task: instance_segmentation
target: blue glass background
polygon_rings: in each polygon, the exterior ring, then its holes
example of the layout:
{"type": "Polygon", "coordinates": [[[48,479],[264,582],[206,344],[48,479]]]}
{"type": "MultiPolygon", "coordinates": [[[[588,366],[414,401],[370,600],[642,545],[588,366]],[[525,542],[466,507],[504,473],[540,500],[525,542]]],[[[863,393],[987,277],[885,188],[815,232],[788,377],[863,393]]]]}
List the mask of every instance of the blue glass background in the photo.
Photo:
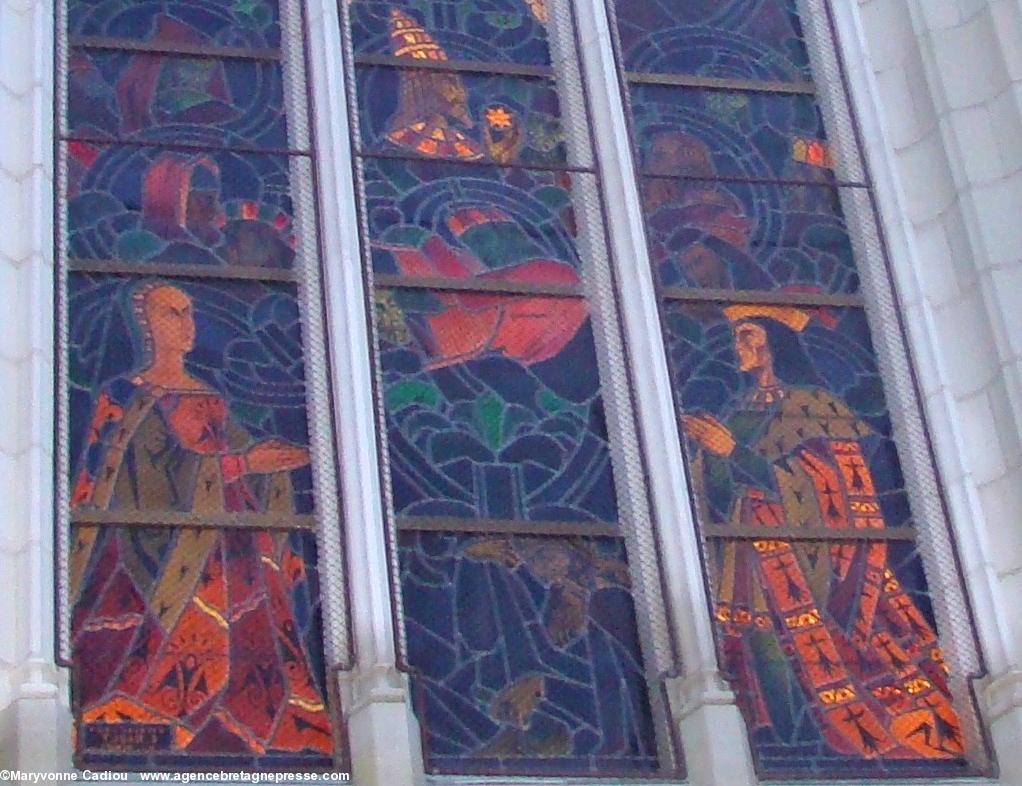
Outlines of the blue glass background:
{"type": "Polygon", "coordinates": [[[622,541],[608,538],[580,539],[466,535],[406,532],[401,535],[401,572],[409,662],[413,669],[419,716],[425,730],[427,765],[440,771],[501,773],[525,771],[574,774],[651,773],[659,769],[655,739],[629,587],[621,572],[628,570],[622,541]],[[566,601],[564,593],[585,597],[585,623],[575,631],[551,622],[566,601]],[[518,565],[472,555],[471,548],[504,542],[518,565]],[[509,699],[524,686],[529,695],[518,694],[517,714],[509,699]]]}
{"type": "Polygon", "coordinates": [[[171,43],[181,43],[181,29],[191,28],[190,42],[247,48],[276,48],[280,41],[279,14],[277,0],[68,0],[68,30],[73,35],[105,36],[171,43]]]}
{"type": "Polygon", "coordinates": [[[617,0],[615,8],[625,70],[641,72],[698,74],[705,76],[768,80],[797,80],[809,78],[808,58],[794,0],[686,0],[680,3],[669,0],[617,0]]]}
{"type": "Polygon", "coordinates": [[[398,514],[540,520],[617,521],[617,507],[592,336],[587,321],[555,357],[531,365],[498,352],[487,352],[463,362],[429,370],[425,365],[433,358],[424,348],[422,316],[439,310],[435,294],[423,291],[383,290],[403,316],[403,324],[378,320],[393,499],[398,514]]]}
{"type": "Polygon", "coordinates": [[[133,262],[153,261],[196,264],[225,264],[289,268],[295,255],[287,158],[280,156],[234,153],[223,151],[173,152],[150,147],[93,145],[76,142],[68,143],[68,255],[73,258],[98,259],[121,259],[133,262]],[[209,161],[217,171],[216,177],[203,175],[202,183],[193,179],[190,186],[168,187],[159,199],[144,195],[146,179],[158,162],[171,160],[182,168],[204,162],[201,168],[210,171],[209,161]],[[146,205],[163,204],[165,211],[195,190],[206,193],[202,219],[192,227],[166,226],[160,211],[146,205]]]}
{"type": "Polygon", "coordinates": [[[287,148],[288,142],[284,113],[281,68],[279,64],[234,60],[192,59],[175,56],[158,56],[124,52],[74,50],[71,55],[68,91],[68,123],[71,134],[153,142],[188,142],[224,146],[287,148]]]}

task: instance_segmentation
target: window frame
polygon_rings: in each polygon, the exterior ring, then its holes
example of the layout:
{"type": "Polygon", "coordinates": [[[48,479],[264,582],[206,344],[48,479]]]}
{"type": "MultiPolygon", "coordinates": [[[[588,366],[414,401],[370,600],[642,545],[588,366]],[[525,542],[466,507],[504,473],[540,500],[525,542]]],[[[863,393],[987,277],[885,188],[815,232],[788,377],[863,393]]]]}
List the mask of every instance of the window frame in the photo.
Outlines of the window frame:
{"type": "MultiPolygon", "coordinates": [[[[393,610],[386,595],[388,564],[382,541],[382,515],[371,368],[364,356],[368,337],[356,234],[346,235],[348,209],[355,210],[349,156],[344,156],[347,110],[343,101],[343,68],[339,67],[340,38],[335,5],[331,0],[308,0],[309,78],[313,94],[313,116],[320,147],[318,168],[320,216],[340,219],[321,222],[326,304],[328,310],[338,443],[346,446],[339,471],[346,520],[363,525],[346,530],[349,593],[358,670],[383,668],[388,679],[365,676],[349,683],[366,689],[359,701],[401,704],[404,687],[392,682],[393,610]]],[[[50,650],[57,638],[38,624],[52,600],[50,577],[55,575],[48,499],[53,493],[53,477],[45,446],[52,443],[51,404],[56,393],[51,386],[54,351],[49,313],[55,284],[48,236],[60,223],[44,209],[32,217],[32,271],[28,277],[34,313],[31,360],[19,379],[27,380],[40,411],[31,420],[33,451],[30,494],[41,501],[27,525],[34,552],[27,569],[33,626],[24,632],[32,661],[44,665],[36,680],[41,687],[36,699],[55,702],[61,720],[67,716],[58,706],[65,687],[50,650]]],[[[883,124],[884,107],[869,62],[861,15],[855,4],[842,4],[835,10],[836,44],[846,60],[851,101],[864,131],[865,157],[872,167],[880,215],[891,248],[890,261],[904,305],[914,303],[920,290],[919,271],[889,138],[883,124]]],[[[966,585],[977,611],[983,650],[999,675],[1012,662],[1013,646],[997,628],[1007,619],[998,580],[988,566],[989,547],[977,498],[967,492],[952,499],[951,522],[961,549],[966,585]]],[[[34,101],[31,129],[45,144],[25,140],[33,149],[32,204],[48,204],[54,155],[44,142],[54,128],[48,97],[53,87],[52,52],[45,46],[31,57],[34,101]]],[[[948,372],[932,364],[939,341],[931,312],[906,308],[909,349],[920,358],[918,370],[924,389],[937,391],[922,402],[935,423],[945,423],[954,401],[946,388],[948,372]]],[[[937,458],[946,477],[969,477],[969,463],[958,432],[934,426],[937,458]]],[[[673,474],[651,459],[650,480],[673,505],[656,504],[658,521],[675,507],[678,516],[691,516],[687,498],[679,492],[685,473],[673,474]]],[[[689,671],[686,693],[711,706],[727,707],[731,699],[719,680],[714,656],[705,671],[689,671]]],[[[45,742],[46,755],[28,755],[29,763],[69,763],[70,753],[59,724],[55,736],[45,742]]],[[[650,393],[636,392],[644,423],[665,401],[661,382],[654,375],[650,393]]],[[[528,778],[430,778],[435,783],[541,783],[528,778]]],[[[34,16],[37,38],[49,42],[53,15],[44,3],[34,16]]],[[[399,782],[375,777],[384,770],[377,759],[355,762],[373,783],[399,782]]],[[[636,205],[615,202],[609,216],[620,215],[621,227],[636,226],[628,214],[636,205]]],[[[709,612],[704,592],[684,587],[688,605],[709,612]]],[[[998,781],[984,778],[947,781],[954,784],[992,784],[998,781]]],[[[614,245],[629,251],[628,236],[614,232],[614,245]]],[[[664,432],[648,428],[653,444],[667,443],[664,432]]],[[[596,77],[616,80],[616,74],[596,66],[596,77]]],[[[349,717],[359,711],[356,701],[345,702],[344,711],[349,717]]],[[[693,759],[689,757],[690,782],[708,782],[697,778],[693,759]]],[[[401,773],[418,779],[414,765],[401,773]]],[[[672,406],[667,417],[661,424],[674,423],[672,406]]],[[[18,722],[22,734],[29,733],[24,719],[18,722]]],[[[655,448],[647,447],[647,457],[659,456],[655,448]]],[[[1007,750],[1001,752],[1003,765],[1009,765],[1007,750]]],[[[579,0],[579,6],[599,5],[579,0]]]]}

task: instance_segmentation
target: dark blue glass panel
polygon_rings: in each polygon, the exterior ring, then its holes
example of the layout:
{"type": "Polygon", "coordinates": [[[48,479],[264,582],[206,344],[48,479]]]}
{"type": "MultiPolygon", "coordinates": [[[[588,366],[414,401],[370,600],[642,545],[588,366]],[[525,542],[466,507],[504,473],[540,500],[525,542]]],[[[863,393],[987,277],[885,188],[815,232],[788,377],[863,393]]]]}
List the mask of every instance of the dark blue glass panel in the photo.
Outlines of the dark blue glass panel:
{"type": "Polygon", "coordinates": [[[389,2],[374,0],[352,0],[350,4],[351,30],[356,52],[436,60],[442,59],[545,64],[550,62],[546,28],[547,12],[545,0],[393,0],[389,2]]]}
{"type": "Polygon", "coordinates": [[[659,765],[623,544],[618,539],[487,536],[404,532],[401,536],[400,562],[409,662],[413,666],[418,715],[425,736],[427,765],[436,772],[632,775],[655,773],[659,765]]]}
{"type": "Polygon", "coordinates": [[[794,0],[686,0],[680,3],[669,0],[624,0],[615,4],[625,69],[634,72],[680,73],[729,78],[768,80],[801,80],[809,78],[808,58],[794,0]]]}
{"type": "Polygon", "coordinates": [[[250,48],[278,47],[280,40],[278,5],[275,0],[157,0],[68,0],[68,29],[71,34],[123,38],[166,44],[198,44],[250,48]]]}
{"type": "Polygon", "coordinates": [[[280,64],[233,60],[194,59],[122,52],[74,50],[69,65],[68,124],[72,134],[157,142],[191,142],[221,146],[239,145],[282,149],[288,146],[283,107],[280,64]]]}
{"type": "Polygon", "coordinates": [[[583,299],[417,290],[379,290],[376,296],[393,499],[398,514],[540,520],[617,520],[617,509],[593,341],[583,299]]]}
{"type": "Polygon", "coordinates": [[[555,82],[540,78],[523,78],[449,73],[430,70],[377,67],[358,69],[358,89],[363,152],[390,151],[432,157],[451,157],[469,161],[549,165],[566,163],[566,154],[555,82]]]}
{"type": "Polygon", "coordinates": [[[72,273],[69,282],[69,354],[71,449],[75,507],[166,509],[184,512],[200,509],[221,512],[269,511],[309,513],[313,508],[305,393],[300,321],[294,286],[242,281],[183,280],[169,281],[124,276],[72,273]],[[220,467],[213,483],[225,486],[211,503],[198,481],[210,467],[220,467]],[[178,376],[153,377],[154,359],[169,357],[178,366],[178,376]]]}
{"type": "MultiPolygon", "coordinates": [[[[815,182],[833,181],[833,171],[827,166],[819,166],[807,152],[807,145],[826,151],[822,119],[812,96],[732,92],[717,90],[633,84],[631,90],[634,129],[642,169],[657,174],[751,178],[787,178],[815,182]]],[[[823,152],[822,163],[829,157],[823,152]]]]}
{"type": "Polygon", "coordinates": [[[68,255],[73,258],[221,265],[241,265],[284,268],[292,266],[295,245],[289,184],[288,160],[282,156],[228,153],[221,151],[173,151],[147,147],[96,145],[72,141],[67,143],[68,181],[68,255]]]}
{"type": "Polygon", "coordinates": [[[369,159],[363,161],[366,198],[365,204],[373,253],[373,266],[378,273],[456,277],[577,286],[580,261],[576,245],[571,183],[587,175],[434,162],[369,159]]]}
{"type": "Polygon", "coordinates": [[[686,179],[646,177],[641,183],[652,257],[663,285],[728,289],[798,289],[803,291],[854,292],[859,287],[852,250],[836,189],[814,186],[787,186],[774,183],[744,183],[686,179]]]}
{"type": "Polygon", "coordinates": [[[88,565],[73,588],[72,637],[75,663],[72,682],[78,763],[132,768],[224,766],[234,769],[267,769],[331,767],[333,746],[324,667],[315,540],[313,532],[274,533],[263,530],[198,530],[102,527],[77,527],[71,536],[75,555],[88,565]]]}

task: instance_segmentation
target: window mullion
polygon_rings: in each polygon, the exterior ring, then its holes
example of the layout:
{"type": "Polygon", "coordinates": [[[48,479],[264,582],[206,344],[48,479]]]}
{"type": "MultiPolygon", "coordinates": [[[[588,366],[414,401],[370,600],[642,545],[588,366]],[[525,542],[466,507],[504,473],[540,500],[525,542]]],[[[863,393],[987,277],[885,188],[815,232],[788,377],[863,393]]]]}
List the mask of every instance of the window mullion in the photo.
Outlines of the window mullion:
{"type": "Polygon", "coordinates": [[[589,88],[592,116],[598,119],[594,136],[607,207],[607,218],[631,374],[638,383],[635,390],[639,430],[645,446],[650,489],[655,506],[670,623],[678,641],[682,679],[674,687],[672,699],[676,718],[684,723],[683,740],[689,772],[694,782],[753,782],[750,758],[729,748],[729,762],[711,762],[712,754],[697,727],[695,715],[716,716],[717,729],[737,730],[736,740],[744,739],[744,728],[732,696],[720,678],[705,586],[701,578],[700,548],[693,517],[660,326],[627,127],[604,4],[580,2],[575,5],[581,40],[588,44],[581,53],[583,76],[589,88]],[[712,706],[712,713],[700,712],[712,706]]]}
{"type": "Polygon", "coordinates": [[[351,747],[353,776],[363,784],[411,783],[423,773],[417,726],[410,704],[407,678],[398,670],[394,614],[391,595],[375,404],[374,374],[369,351],[372,339],[365,316],[366,292],[362,268],[354,176],[341,37],[343,29],[336,4],[325,0],[308,0],[308,21],[311,93],[316,110],[313,124],[320,156],[318,172],[324,278],[324,300],[330,332],[330,356],[338,444],[345,447],[337,475],[346,519],[357,524],[347,528],[345,544],[348,585],[336,588],[350,597],[353,660],[335,665],[351,747]]]}

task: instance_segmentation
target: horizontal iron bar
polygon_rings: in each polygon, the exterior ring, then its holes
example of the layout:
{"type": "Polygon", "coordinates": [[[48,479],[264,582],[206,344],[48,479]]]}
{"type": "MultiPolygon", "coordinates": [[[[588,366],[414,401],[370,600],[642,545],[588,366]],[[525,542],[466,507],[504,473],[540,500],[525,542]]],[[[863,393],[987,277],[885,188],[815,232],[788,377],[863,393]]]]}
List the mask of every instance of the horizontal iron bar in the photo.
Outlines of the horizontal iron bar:
{"type": "Polygon", "coordinates": [[[236,280],[253,280],[279,282],[293,282],[297,280],[295,271],[254,266],[237,266],[227,265],[219,266],[124,260],[90,259],[71,258],[66,262],[70,271],[166,277],[210,278],[236,280]]]}
{"type": "Polygon", "coordinates": [[[675,174],[640,171],[639,176],[643,179],[658,179],[705,182],[714,182],[744,184],[753,184],[789,186],[798,186],[836,189],[869,189],[869,184],[863,181],[852,181],[834,180],[826,181],[789,178],[748,177],[722,175],[700,175],[681,173],[675,174]]]}
{"type": "Polygon", "coordinates": [[[116,137],[108,137],[74,134],[61,135],[61,142],[76,142],[104,146],[127,146],[160,148],[174,150],[209,152],[228,152],[240,154],[252,154],[270,156],[297,156],[308,157],[312,155],[311,151],[302,149],[263,147],[248,145],[215,145],[182,141],[127,139],[116,137]]]}
{"type": "Polygon", "coordinates": [[[376,288],[395,288],[441,290],[486,293],[498,293],[580,298],[584,296],[580,286],[533,283],[527,282],[511,282],[478,278],[461,278],[437,276],[406,276],[390,274],[374,275],[374,284],[376,288]]]}
{"type": "Polygon", "coordinates": [[[355,59],[356,65],[369,66],[378,66],[419,69],[450,72],[479,73],[489,75],[495,74],[515,76],[549,78],[556,75],[552,66],[520,64],[505,62],[494,62],[467,60],[436,60],[412,58],[377,54],[356,54],[355,59]]]}
{"type": "Polygon", "coordinates": [[[141,41],[116,37],[98,36],[71,36],[69,42],[72,48],[99,50],[128,51],[144,54],[207,58],[240,59],[266,61],[279,61],[281,57],[279,50],[268,48],[253,48],[231,47],[180,42],[141,41]]]}
{"type": "Polygon", "coordinates": [[[632,83],[739,91],[813,95],[816,91],[814,83],[805,81],[778,81],[712,77],[682,74],[642,72],[626,72],[626,79],[632,83]]]}
{"type": "Polygon", "coordinates": [[[316,518],[312,514],[234,513],[214,513],[142,511],[85,510],[71,512],[71,524],[137,527],[182,527],[211,529],[230,528],[290,530],[316,530],[316,518]]]}
{"type": "Polygon", "coordinates": [[[703,302],[756,303],[787,305],[831,306],[861,307],[863,303],[861,296],[856,294],[838,294],[797,292],[774,290],[736,290],[682,287],[665,287],[659,292],[664,299],[678,301],[703,302]]]}
{"type": "Polygon", "coordinates": [[[752,526],[706,525],[701,528],[701,535],[708,539],[811,541],[915,541],[917,532],[912,528],[904,527],[878,528],[856,528],[828,529],[817,527],[802,527],[789,525],[775,526],[752,526]]]}
{"type": "Polygon", "coordinates": [[[552,521],[538,521],[474,518],[420,516],[398,516],[397,521],[398,529],[402,531],[428,531],[445,532],[567,536],[620,537],[622,533],[617,523],[599,522],[552,521]]]}
{"type": "Polygon", "coordinates": [[[595,175],[595,167],[567,164],[513,163],[502,163],[486,158],[468,160],[450,156],[429,156],[385,150],[373,151],[360,151],[356,154],[361,159],[383,159],[433,163],[449,163],[461,165],[468,167],[484,167],[516,170],[579,173],[595,175]]]}

